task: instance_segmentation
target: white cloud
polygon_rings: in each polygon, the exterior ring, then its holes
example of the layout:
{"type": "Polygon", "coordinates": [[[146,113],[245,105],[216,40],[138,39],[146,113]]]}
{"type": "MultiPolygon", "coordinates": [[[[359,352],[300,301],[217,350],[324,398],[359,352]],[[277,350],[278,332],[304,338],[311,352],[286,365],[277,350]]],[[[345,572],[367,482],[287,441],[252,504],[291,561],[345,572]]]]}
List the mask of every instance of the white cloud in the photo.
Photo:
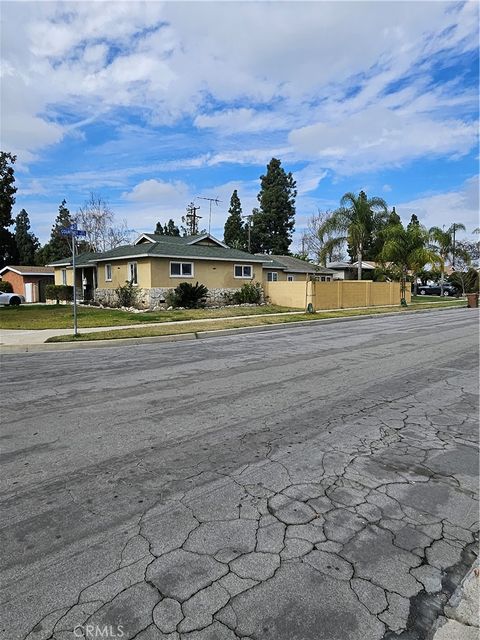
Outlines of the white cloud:
{"type": "MultiPolygon", "coordinates": [[[[399,163],[428,153],[462,154],[475,137],[471,126],[460,117],[452,117],[452,111],[471,105],[476,96],[463,96],[453,85],[448,92],[437,91],[424,80],[385,96],[384,89],[410,73],[428,76],[429,70],[425,59],[449,48],[458,52],[476,49],[478,7],[475,2],[459,5],[437,2],[406,3],[295,3],[169,3],[131,2],[6,3],[4,7],[3,48],[6,73],[2,91],[6,105],[3,127],[10,149],[30,158],[45,145],[58,143],[68,131],[57,114],[66,108],[80,120],[123,107],[134,109],[154,124],[171,124],[186,116],[204,131],[232,134],[264,134],[292,129],[291,145],[281,144],[293,156],[322,158],[326,167],[349,171],[363,161],[369,166],[391,162],[394,155],[399,163]],[[350,164],[341,165],[339,155],[356,156],[350,164]],[[18,113],[27,126],[24,133],[14,119],[18,113]],[[399,140],[398,129],[405,126],[407,141],[399,140]],[[446,119],[437,114],[439,106],[450,111],[446,119]],[[357,83],[361,90],[350,97],[349,89],[357,83]],[[357,26],[362,23],[361,38],[357,26]]],[[[240,149],[211,149],[234,163],[240,149]]]]}
{"type": "Polygon", "coordinates": [[[416,214],[422,224],[429,228],[436,226],[440,227],[444,225],[448,227],[453,223],[463,223],[467,230],[465,235],[470,235],[475,227],[479,227],[479,180],[478,175],[466,180],[462,189],[429,195],[396,205],[396,209],[404,222],[408,222],[412,214],[416,214]]]}
{"type": "Polygon", "coordinates": [[[154,179],[151,179],[142,181],[138,184],[128,193],[124,193],[122,197],[130,201],[144,203],[153,203],[162,204],[166,202],[172,204],[176,204],[179,200],[184,201],[188,196],[188,188],[186,184],[180,181],[166,182],[154,179]]]}

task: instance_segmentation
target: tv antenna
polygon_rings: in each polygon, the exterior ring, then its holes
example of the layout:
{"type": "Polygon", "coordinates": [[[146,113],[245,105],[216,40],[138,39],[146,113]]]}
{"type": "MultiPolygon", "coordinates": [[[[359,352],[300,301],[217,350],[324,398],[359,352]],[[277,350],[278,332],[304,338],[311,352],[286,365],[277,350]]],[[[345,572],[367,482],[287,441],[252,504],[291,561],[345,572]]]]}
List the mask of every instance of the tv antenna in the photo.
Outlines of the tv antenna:
{"type": "Polygon", "coordinates": [[[209,201],[209,217],[208,232],[210,235],[211,227],[211,223],[212,203],[213,203],[218,206],[222,201],[217,198],[219,197],[213,198],[197,196],[197,199],[202,199],[208,201],[209,201]]]}

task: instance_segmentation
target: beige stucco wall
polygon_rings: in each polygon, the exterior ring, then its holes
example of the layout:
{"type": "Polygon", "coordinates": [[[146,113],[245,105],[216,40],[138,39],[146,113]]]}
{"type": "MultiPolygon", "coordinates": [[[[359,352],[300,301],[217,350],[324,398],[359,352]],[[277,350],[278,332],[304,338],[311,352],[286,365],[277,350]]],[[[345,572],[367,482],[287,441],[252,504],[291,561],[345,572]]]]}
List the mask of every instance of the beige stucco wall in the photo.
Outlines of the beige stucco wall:
{"type": "MultiPolygon", "coordinates": [[[[401,296],[399,282],[385,283],[381,282],[377,283],[370,281],[342,281],[338,280],[330,282],[274,282],[264,283],[265,292],[271,303],[289,307],[304,308],[310,301],[315,310],[392,305],[399,305],[401,296]]],[[[411,293],[407,286],[406,298],[407,302],[411,302],[411,293]]]]}
{"type": "Polygon", "coordinates": [[[128,263],[133,262],[137,262],[137,272],[138,286],[144,288],[149,288],[153,286],[151,282],[151,270],[150,259],[146,258],[140,258],[136,259],[113,260],[109,263],[105,262],[101,262],[97,263],[97,287],[103,289],[116,289],[117,287],[125,285],[129,278],[128,263]],[[112,281],[105,281],[105,264],[111,264],[112,272],[112,281]]]}
{"type": "MultiPolygon", "coordinates": [[[[262,268],[261,264],[255,263],[251,263],[252,267],[253,279],[238,278],[234,278],[234,262],[207,260],[165,259],[153,259],[151,265],[151,287],[170,287],[175,288],[180,282],[192,282],[194,285],[197,281],[210,289],[226,289],[239,288],[245,283],[257,281],[261,282],[262,276],[262,268]],[[174,277],[170,277],[170,262],[193,262],[193,277],[187,278],[184,276],[174,277]]],[[[250,264],[245,262],[241,263],[237,264],[250,264]]]]}
{"type": "MultiPolygon", "coordinates": [[[[54,285],[63,285],[64,283],[62,277],[62,272],[65,267],[54,267],[54,285]]],[[[69,268],[66,268],[66,282],[65,284],[69,286],[73,286],[73,269],[69,268]]]]}

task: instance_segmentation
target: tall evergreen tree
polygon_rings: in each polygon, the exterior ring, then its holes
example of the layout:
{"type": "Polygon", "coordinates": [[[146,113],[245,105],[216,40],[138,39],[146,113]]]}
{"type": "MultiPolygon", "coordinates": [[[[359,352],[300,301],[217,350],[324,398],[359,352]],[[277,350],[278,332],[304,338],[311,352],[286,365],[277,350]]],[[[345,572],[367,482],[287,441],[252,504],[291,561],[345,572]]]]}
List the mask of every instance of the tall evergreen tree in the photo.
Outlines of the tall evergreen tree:
{"type": "Polygon", "coordinates": [[[19,265],[35,265],[35,253],[39,248],[40,244],[37,237],[30,231],[30,222],[28,214],[26,210],[22,209],[15,219],[15,240],[17,248],[19,261],[19,265]]]}
{"type": "Polygon", "coordinates": [[[8,152],[1,151],[0,154],[0,268],[9,263],[14,265],[18,260],[18,255],[14,236],[8,229],[13,223],[12,210],[15,203],[15,194],[17,190],[14,184],[15,182],[14,170],[13,166],[16,160],[16,156],[8,152]]]}
{"type": "MultiPolygon", "coordinates": [[[[69,210],[66,206],[65,198],[59,206],[59,211],[52,228],[50,240],[37,254],[36,261],[41,264],[46,264],[70,256],[72,252],[70,243],[70,239],[66,236],[61,235],[60,229],[70,226],[73,222],[71,214],[69,210]]],[[[78,251],[82,251],[81,246],[78,251]]]]}
{"type": "Polygon", "coordinates": [[[247,250],[247,235],[245,226],[242,220],[242,211],[241,202],[236,189],[235,189],[232,194],[230,201],[230,206],[228,212],[228,216],[224,228],[224,241],[226,245],[232,248],[243,250],[247,250]]]}
{"type": "Polygon", "coordinates": [[[251,249],[253,253],[258,252],[283,255],[288,255],[294,229],[296,183],[291,173],[286,173],[278,159],[272,158],[268,165],[266,174],[261,176],[261,189],[257,197],[259,202],[259,210],[252,212],[251,227],[251,249]]]}
{"type": "Polygon", "coordinates": [[[168,222],[163,225],[160,221],[157,222],[154,233],[157,235],[174,236],[180,236],[180,231],[178,227],[175,223],[173,219],[169,219],[168,222]]]}
{"type": "Polygon", "coordinates": [[[180,231],[178,227],[175,223],[173,219],[169,219],[168,224],[167,222],[164,226],[164,235],[177,237],[180,236],[180,231]]]}

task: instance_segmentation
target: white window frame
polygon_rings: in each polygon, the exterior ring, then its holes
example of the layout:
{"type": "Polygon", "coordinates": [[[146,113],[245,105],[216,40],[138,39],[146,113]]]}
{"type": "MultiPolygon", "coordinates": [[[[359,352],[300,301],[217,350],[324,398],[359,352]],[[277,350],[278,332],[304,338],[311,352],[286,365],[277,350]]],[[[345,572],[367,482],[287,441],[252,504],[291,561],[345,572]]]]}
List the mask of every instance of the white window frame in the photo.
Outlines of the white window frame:
{"type": "Polygon", "coordinates": [[[104,271],[105,277],[105,282],[111,282],[112,280],[112,267],[111,263],[106,263],[104,269],[106,270],[104,271]]]}
{"type": "Polygon", "coordinates": [[[276,272],[267,272],[267,282],[277,282],[278,280],[278,273],[276,272]]]}
{"type": "Polygon", "coordinates": [[[331,280],[331,276],[321,276],[320,279],[321,282],[330,282],[331,280]]]}
{"type": "Polygon", "coordinates": [[[138,286],[138,263],[135,261],[131,261],[133,262],[128,262],[127,267],[127,278],[128,282],[132,282],[133,287],[134,286],[138,286]],[[134,267],[135,277],[133,277],[132,271],[132,267],[134,267]]]}
{"type": "Polygon", "coordinates": [[[174,261],[170,261],[169,274],[170,272],[170,278],[194,278],[194,262],[174,261]],[[180,274],[172,274],[172,264],[176,264],[180,265],[180,274]],[[183,269],[184,265],[189,265],[191,268],[191,274],[184,274],[183,269]]]}
{"type": "Polygon", "coordinates": [[[67,269],[65,268],[61,270],[62,278],[62,285],[67,285],[67,269]]]}
{"type": "Polygon", "coordinates": [[[288,274],[287,276],[287,280],[288,282],[292,282],[295,281],[295,276],[291,274],[288,274]]]}
{"type": "Polygon", "coordinates": [[[253,277],[253,266],[250,264],[235,264],[234,267],[234,278],[239,279],[246,279],[251,280],[253,277]],[[236,275],[236,269],[241,267],[242,273],[240,276],[236,275]],[[245,268],[250,270],[250,274],[249,275],[245,275],[244,270],[245,272],[245,268]]]}

